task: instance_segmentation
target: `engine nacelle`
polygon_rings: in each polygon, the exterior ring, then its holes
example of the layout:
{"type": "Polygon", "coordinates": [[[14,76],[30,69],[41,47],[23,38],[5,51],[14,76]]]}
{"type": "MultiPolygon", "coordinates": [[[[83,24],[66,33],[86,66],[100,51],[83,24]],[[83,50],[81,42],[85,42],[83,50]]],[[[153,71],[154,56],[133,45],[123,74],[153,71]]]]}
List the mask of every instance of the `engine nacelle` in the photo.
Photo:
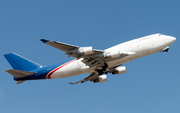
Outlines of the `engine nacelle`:
{"type": "Polygon", "coordinates": [[[126,67],[125,66],[121,66],[114,69],[116,70],[111,73],[113,74],[123,74],[127,72],[126,67]]]}
{"type": "Polygon", "coordinates": [[[97,79],[92,82],[96,83],[100,82],[100,83],[108,81],[107,75],[100,75],[97,79]]]}
{"type": "Polygon", "coordinates": [[[86,55],[93,54],[94,50],[93,50],[92,46],[90,47],[80,47],[78,51],[80,53],[86,55]]]}
{"type": "Polygon", "coordinates": [[[111,58],[119,58],[121,54],[119,51],[120,50],[115,50],[117,51],[113,51],[106,55],[106,57],[111,58]]]}

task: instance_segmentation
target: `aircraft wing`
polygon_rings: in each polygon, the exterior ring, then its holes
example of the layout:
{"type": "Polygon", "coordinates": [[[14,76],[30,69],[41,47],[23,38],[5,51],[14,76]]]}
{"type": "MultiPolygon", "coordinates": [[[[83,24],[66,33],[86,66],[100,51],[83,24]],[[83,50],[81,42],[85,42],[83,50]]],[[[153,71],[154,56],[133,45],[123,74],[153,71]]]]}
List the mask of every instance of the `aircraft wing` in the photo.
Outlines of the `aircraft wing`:
{"type": "MultiPolygon", "coordinates": [[[[91,68],[95,66],[99,66],[101,67],[105,66],[105,62],[104,59],[105,59],[104,55],[104,51],[100,50],[94,49],[90,46],[91,47],[81,47],[77,46],[64,43],[55,41],[51,41],[44,39],[40,39],[43,43],[47,44],[63,51],[70,57],[70,56],[74,57],[78,59],[83,58],[82,61],[84,63],[90,67],[91,68]]],[[[119,58],[125,57],[129,55],[135,54],[137,53],[131,52],[121,52],[121,57],[119,58]]],[[[114,54],[113,52],[112,54],[114,54]]]]}
{"type": "Polygon", "coordinates": [[[55,41],[51,41],[44,39],[39,39],[44,43],[50,45],[65,52],[65,54],[69,55],[69,57],[71,56],[77,58],[77,59],[82,58],[83,58],[82,62],[83,62],[87,65],[91,67],[93,67],[101,63],[102,61],[103,63],[103,56],[102,58],[104,51],[100,50],[94,49],[91,47],[81,47],[68,44],[67,44],[60,42],[55,41]]]}
{"type": "Polygon", "coordinates": [[[93,81],[97,79],[99,74],[98,72],[94,72],[92,73],[87,77],[79,81],[75,82],[68,82],[69,84],[74,85],[79,83],[83,83],[89,81],[93,81]]]}
{"type": "Polygon", "coordinates": [[[61,42],[51,41],[44,39],[40,39],[42,42],[52,46],[56,48],[66,52],[76,49],[80,48],[77,46],[66,44],[61,42]]]}

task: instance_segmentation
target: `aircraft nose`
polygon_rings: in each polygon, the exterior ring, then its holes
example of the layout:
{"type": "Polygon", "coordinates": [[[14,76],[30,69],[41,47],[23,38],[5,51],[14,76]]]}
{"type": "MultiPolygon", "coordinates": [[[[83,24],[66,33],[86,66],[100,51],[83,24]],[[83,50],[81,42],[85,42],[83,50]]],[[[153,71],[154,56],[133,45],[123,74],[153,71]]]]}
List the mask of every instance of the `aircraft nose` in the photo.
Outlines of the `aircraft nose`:
{"type": "Polygon", "coordinates": [[[171,36],[167,36],[166,40],[166,44],[167,42],[170,46],[171,45],[176,41],[176,38],[171,36]]]}
{"type": "Polygon", "coordinates": [[[170,42],[171,43],[173,44],[176,40],[176,38],[171,36],[169,37],[170,39],[169,38],[170,42]]]}

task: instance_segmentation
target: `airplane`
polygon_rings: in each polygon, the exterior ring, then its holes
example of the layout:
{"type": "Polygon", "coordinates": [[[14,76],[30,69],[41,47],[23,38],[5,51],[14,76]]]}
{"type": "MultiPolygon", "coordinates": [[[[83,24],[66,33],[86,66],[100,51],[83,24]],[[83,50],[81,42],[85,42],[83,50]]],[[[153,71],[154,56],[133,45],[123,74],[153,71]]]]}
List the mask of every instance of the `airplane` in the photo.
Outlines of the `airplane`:
{"type": "Polygon", "coordinates": [[[169,48],[177,39],[174,37],[157,33],[129,41],[119,44],[104,50],[93,49],[93,46],[87,47],[81,47],[68,44],[60,42],[47,40],[45,39],[39,39],[44,43],[61,50],[65,52],[69,57],[75,57],[75,59],[68,62],[62,64],[60,63],[48,66],[43,66],[30,60],[15,53],[4,54],[4,56],[13,68],[5,71],[9,73],[14,76],[14,80],[18,82],[16,83],[18,84],[25,82],[23,81],[30,80],[49,79],[64,78],[82,74],[87,73],[91,73],[88,77],[76,82],[68,82],[72,85],[79,83],[83,83],[88,81],[92,81],[95,83],[102,83],[108,81],[108,78],[106,74],[110,73],[115,74],[123,74],[127,72],[126,66],[121,66],[124,64],[131,61],[154,53],[161,52],[168,52],[169,48]]]}

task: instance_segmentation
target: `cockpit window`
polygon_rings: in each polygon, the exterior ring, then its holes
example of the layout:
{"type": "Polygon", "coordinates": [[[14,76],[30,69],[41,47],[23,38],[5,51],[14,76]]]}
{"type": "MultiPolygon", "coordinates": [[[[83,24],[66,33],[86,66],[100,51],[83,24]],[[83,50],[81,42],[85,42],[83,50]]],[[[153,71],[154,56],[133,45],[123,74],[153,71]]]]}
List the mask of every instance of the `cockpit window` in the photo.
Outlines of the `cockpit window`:
{"type": "Polygon", "coordinates": [[[159,37],[160,36],[163,34],[159,33],[159,37]]]}

